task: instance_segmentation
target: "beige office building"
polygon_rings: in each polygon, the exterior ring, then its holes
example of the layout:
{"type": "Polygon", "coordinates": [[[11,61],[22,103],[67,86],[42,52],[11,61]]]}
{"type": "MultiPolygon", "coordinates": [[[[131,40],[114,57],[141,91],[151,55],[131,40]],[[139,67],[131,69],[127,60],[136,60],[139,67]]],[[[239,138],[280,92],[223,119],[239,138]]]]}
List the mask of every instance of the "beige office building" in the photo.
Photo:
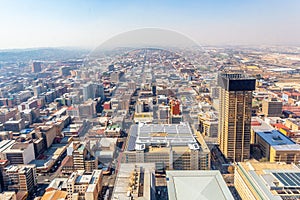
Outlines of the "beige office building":
{"type": "Polygon", "coordinates": [[[271,162],[276,162],[297,163],[300,159],[300,145],[296,143],[289,138],[283,134],[276,130],[271,130],[269,131],[256,131],[255,134],[255,143],[258,144],[262,152],[262,156],[264,157],[271,162]]]}
{"type": "Polygon", "coordinates": [[[292,164],[279,163],[259,162],[255,160],[249,160],[251,161],[237,163],[235,167],[234,180],[234,185],[240,196],[244,200],[293,200],[300,199],[300,169],[296,165],[292,164]]]}
{"type": "Polygon", "coordinates": [[[102,170],[95,170],[91,172],[87,172],[84,170],[77,170],[72,173],[68,178],[55,178],[49,185],[46,189],[46,191],[41,200],[55,199],[80,200],[98,200],[102,189],[102,185],[101,184],[103,176],[102,174],[102,170]]]}
{"type": "Polygon", "coordinates": [[[84,170],[87,172],[91,172],[96,169],[98,169],[98,159],[94,156],[90,150],[90,143],[89,141],[81,142],[75,141],[77,142],[72,142],[70,146],[69,146],[67,150],[68,154],[72,156],[73,164],[73,169],[76,170],[84,170]]]}
{"type": "Polygon", "coordinates": [[[12,191],[21,191],[32,192],[37,184],[36,175],[36,170],[35,165],[10,165],[5,168],[4,169],[3,174],[4,186],[5,190],[12,191]]]}
{"type": "Polygon", "coordinates": [[[200,133],[204,136],[216,138],[218,137],[218,119],[214,112],[208,111],[208,112],[201,114],[198,116],[199,122],[199,128],[200,133]]]}
{"type": "Polygon", "coordinates": [[[101,191],[102,187],[101,188],[102,175],[102,171],[100,170],[95,170],[91,173],[93,174],[88,174],[84,173],[84,170],[78,170],[77,172],[73,172],[70,176],[67,181],[67,193],[68,191],[67,199],[69,200],[76,199],[81,200],[88,199],[93,200],[97,200],[101,191]]]}
{"type": "Polygon", "coordinates": [[[157,165],[169,170],[200,170],[198,169],[206,170],[210,169],[210,152],[204,140],[196,140],[188,123],[182,123],[180,124],[146,124],[132,125],[130,131],[130,136],[128,137],[127,146],[123,158],[123,163],[156,163],[157,165]]]}
{"type": "Polygon", "coordinates": [[[289,118],[285,120],[285,126],[286,126],[291,129],[291,130],[296,132],[300,130],[300,119],[289,118]]]}
{"type": "Polygon", "coordinates": [[[255,88],[255,79],[249,78],[242,74],[232,73],[220,73],[218,79],[219,84],[221,87],[220,93],[219,124],[219,135],[218,139],[219,141],[220,149],[227,158],[233,161],[242,161],[249,158],[250,154],[250,138],[251,120],[252,98],[252,92],[255,88]]]}

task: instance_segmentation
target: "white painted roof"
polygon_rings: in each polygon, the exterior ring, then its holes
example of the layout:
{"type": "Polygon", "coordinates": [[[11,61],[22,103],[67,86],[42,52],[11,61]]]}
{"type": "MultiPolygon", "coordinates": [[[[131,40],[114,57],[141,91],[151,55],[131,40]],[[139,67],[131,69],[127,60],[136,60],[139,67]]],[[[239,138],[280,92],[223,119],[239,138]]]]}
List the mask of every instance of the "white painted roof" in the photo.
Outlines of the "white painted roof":
{"type": "Polygon", "coordinates": [[[198,171],[167,171],[167,182],[169,199],[176,200],[186,199],[191,200],[209,200],[213,199],[224,200],[232,200],[234,199],[227,186],[219,171],[204,171],[200,170],[198,171]]]}

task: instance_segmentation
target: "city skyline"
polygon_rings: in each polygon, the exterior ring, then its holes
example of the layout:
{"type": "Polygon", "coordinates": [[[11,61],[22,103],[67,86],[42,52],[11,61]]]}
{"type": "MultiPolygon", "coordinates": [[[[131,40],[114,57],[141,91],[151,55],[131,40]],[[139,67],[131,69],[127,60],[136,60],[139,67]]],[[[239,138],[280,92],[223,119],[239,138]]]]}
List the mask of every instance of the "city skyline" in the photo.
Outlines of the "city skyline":
{"type": "Polygon", "coordinates": [[[79,1],[65,2],[57,1],[37,1],[29,0],[25,1],[9,1],[1,3],[0,21],[3,29],[0,34],[1,49],[70,46],[94,48],[114,36],[129,31],[142,28],[159,28],[176,31],[194,40],[201,45],[258,45],[262,44],[273,45],[298,45],[300,41],[299,37],[300,31],[298,24],[300,17],[296,9],[300,6],[300,2],[294,0],[284,1],[259,1],[243,2],[235,0],[223,2],[219,0],[211,1],[190,1],[186,2],[174,1],[153,1],[149,2],[131,1],[79,1]]]}
{"type": "Polygon", "coordinates": [[[2,1],[0,9],[0,134],[0,199],[29,200],[46,200],[50,199],[71,200],[138,200],[196,200],[200,199],[237,200],[261,199],[266,200],[300,200],[300,51],[299,0],[254,0],[250,1],[158,0],[145,1],[135,0],[84,0],[62,1],[12,0],[2,1]]]}

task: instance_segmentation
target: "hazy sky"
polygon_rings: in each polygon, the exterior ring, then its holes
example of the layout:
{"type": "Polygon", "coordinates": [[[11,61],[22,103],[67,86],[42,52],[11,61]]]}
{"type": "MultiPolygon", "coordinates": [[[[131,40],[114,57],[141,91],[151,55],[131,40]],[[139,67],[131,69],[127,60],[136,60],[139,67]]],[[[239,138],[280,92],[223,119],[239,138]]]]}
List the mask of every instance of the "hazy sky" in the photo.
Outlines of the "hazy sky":
{"type": "Polygon", "coordinates": [[[186,35],[201,44],[296,44],[300,44],[300,0],[196,0],[192,1],[184,0],[108,0],[0,0],[0,49],[13,48],[59,46],[74,46],[95,47],[111,37],[120,33],[134,29],[149,27],[164,28],[177,31],[186,35]]]}

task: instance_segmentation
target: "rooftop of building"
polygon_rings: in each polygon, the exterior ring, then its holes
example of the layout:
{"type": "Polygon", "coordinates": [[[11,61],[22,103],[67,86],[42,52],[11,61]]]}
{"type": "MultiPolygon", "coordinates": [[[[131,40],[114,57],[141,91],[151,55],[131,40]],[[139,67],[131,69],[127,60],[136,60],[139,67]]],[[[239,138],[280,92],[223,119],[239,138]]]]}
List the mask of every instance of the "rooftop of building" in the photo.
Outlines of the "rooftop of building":
{"type": "Polygon", "coordinates": [[[25,143],[17,142],[15,143],[5,150],[5,152],[22,152],[26,149],[27,149],[29,145],[32,145],[32,143],[25,143]]]}
{"type": "Polygon", "coordinates": [[[33,131],[35,129],[31,128],[26,128],[28,129],[24,129],[19,132],[22,134],[27,134],[33,131]]]}
{"type": "Polygon", "coordinates": [[[272,125],[274,126],[274,127],[278,129],[282,129],[289,130],[289,128],[283,124],[281,123],[277,123],[272,125]]]}
{"type": "Polygon", "coordinates": [[[14,120],[6,121],[5,124],[16,124],[20,123],[23,119],[18,119],[20,120],[14,120]]]}
{"type": "Polygon", "coordinates": [[[77,147],[77,151],[82,152],[84,151],[85,147],[85,145],[83,144],[79,144],[78,149],[77,147]]]}
{"type": "Polygon", "coordinates": [[[51,189],[49,188],[58,189],[67,188],[66,180],[67,182],[68,178],[55,178],[48,186],[46,189],[47,190],[51,189]]]}
{"type": "Polygon", "coordinates": [[[184,199],[214,199],[223,200],[221,199],[227,200],[234,199],[227,186],[220,172],[218,171],[167,171],[167,182],[169,199],[175,200],[184,199]]]}
{"type": "Polygon", "coordinates": [[[52,190],[50,191],[46,191],[42,198],[40,199],[42,200],[57,199],[66,199],[66,198],[68,194],[68,192],[59,190],[52,190]]]}
{"type": "Polygon", "coordinates": [[[287,164],[283,162],[277,163],[279,162],[261,162],[254,160],[250,160],[246,162],[239,162],[238,164],[242,166],[247,170],[252,170],[259,175],[266,173],[266,170],[296,170],[300,171],[300,169],[296,167],[296,165],[291,164],[287,164]]]}
{"type": "Polygon", "coordinates": [[[232,72],[228,71],[230,72],[220,72],[218,76],[218,84],[223,88],[228,91],[251,91],[255,90],[255,83],[256,79],[251,77],[247,76],[247,74],[239,72],[232,72]]]}
{"type": "MultiPolygon", "coordinates": [[[[154,174],[155,170],[155,164],[153,163],[122,163],[120,166],[119,171],[116,178],[115,185],[113,190],[112,199],[126,199],[127,196],[128,191],[131,191],[131,195],[136,197],[133,199],[137,199],[137,194],[133,191],[137,189],[131,189],[134,184],[133,180],[135,180],[135,174],[142,168],[144,172],[144,178],[139,180],[143,186],[143,196],[138,197],[149,200],[152,199],[150,190],[151,188],[152,178],[151,173],[154,174]]],[[[136,188],[140,185],[139,184],[138,182],[136,188]]]]}
{"type": "Polygon", "coordinates": [[[260,136],[263,140],[271,146],[282,145],[291,145],[295,144],[292,140],[283,134],[276,130],[272,130],[268,131],[259,131],[255,133],[260,136]]]}
{"type": "Polygon", "coordinates": [[[299,152],[300,150],[300,145],[298,144],[288,144],[284,145],[275,145],[271,147],[277,151],[290,151],[299,152]]]}
{"type": "Polygon", "coordinates": [[[130,136],[128,140],[127,150],[132,151],[140,148],[139,147],[144,148],[148,146],[162,145],[181,146],[188,146],[188,144],[192,144],[193,149],[198,149],[200,148],[196,140],[188,123],[174,124],[145,124],[141,123],[137,125],[132,125],[130,129],[130,136]]]}
{"type": "Polygon", "coordinates": [[[42,167],[40,168],[47,167],[48,167],[52,165],[62,154],[66,149],[67,148],[66,144],[59,143],[61,144],[53,144],[41,155],[37,158],[31,161],[30,164],[35,164],[37,168],[38,167],[42,167]]]}
{"type": "Polygon", "coordinates": [[[15,140],[4,140],[0,142],[0,152],[2,152],[11,146],[15,143],[15,140]]]}
{"type": "Polygon", "coordinates": [[[70,124],[70,125],[62,130],[62,132],[77,132],[82,128],[82,124],[70,124]]]}
{"type": "Polygon", "coordinates": [[[298,117],[297,119],[293,118],[287,118],[289,119],[285,119],[291,121],[293,123],[298,126],[300,126],[300,120],[298,117]]]}
{"type": "Polygon", "coordinates": [[[16,111],[16,108],[9,108],[1,107],[0,110],[0,114],[5,114],[12,111],[16,111]]]}
{"type": "Polygon", "coordinates": [[[87,188],[86,192],[94,192],[96,188],[96,184],[89,184],[88,188],[87,188]]]}
{"type": "Polygon", "coordinates": [[[278,103],[282,103],[283,102],[276,98],[269,98],[267,99],[263,99],[263,101],[268,102],[278,103]]]}
{"type": "Polygon", "coordinates": [[[259,117],[252,117],[251,120],[251,127],[255,132],[259,132],[270,131],[274,130],[274,128],[268,124],[259,117]]]}
{"type": "Polygon", "coordinates": [[[18,165],[10,165],[6,167],[5,168],[6,172],[10,172],[12,173],[17,172],[19,173],[24,172],[31,168],[35,168],[35,165],[30,164],[28,165],[20,164],[18,165]]]}
{"type": "Polygon", "coordinates": [[[5,191],[2,193],[0,193],[0,199],[3,200],[9,200],[14,199],[14,196],[16,200],[16,193],[13,191],[5,191]]]}
{"type": "Polygon", "coordinates": [[[119,130],[120,129],[119,125],[115,124],[107,126],[107,129],[110,130],[117,130],[115,129],[119,130]]]}
{"type": "Polygon", "coordinates": [[[262,199],[270,199],[275,200],[288,199],[292,200],[300,198],[300,169],[296,165],[292,164],[263,162],[259,162],[255,160],[250,160],[250,161],[238,163],[236,167],[240,168],[239,173],[243,173],[249,177],[248,182],[250,179],[250,184],[256,187],[255,190],[262,199]]]}
{"type": "Polygon", "coordinates": [[[0,160],[0,166],[5,165],[6,165],[10,162],[7,160],[0,160]]]}
{"type": "Polygon", "coordinates": [[[233,80],[236,79],[236,80],[243,79],[254,79],[250,77],[246,74],[240,71],[222,71],[224,72],[220,73],[220,76],[225,78],[233,80]]]}
{"type": "Polygon", "coordinates": [[[76,179],[76,184],[89,184],[92,178],[92,175],[81,175],[83,176],[78,176],[76,179]]]}
{"type": "Polygon", "coordinates": [[[101,175],[102,174],[102,170],[95,170],[91,173],[93,174],[87,173],[85,173],[85,170],[77,170],[77,171],[72,173],[69,177],[67,181],[68,182],[75,182],[75,184],[82,184],[86,185],[93,184],[97,184],[97,183],[99,179],[98,179],[101,175]]]}
{"type": "Polygon", "coordinates": [[[96,139],[91,139],[90,142],[90,148],[93,149],[97,149],[101,148],[101,150],[104,149],[108,149],[112,146],[116,145],[118,138],[98,138],[96,139]]]}

